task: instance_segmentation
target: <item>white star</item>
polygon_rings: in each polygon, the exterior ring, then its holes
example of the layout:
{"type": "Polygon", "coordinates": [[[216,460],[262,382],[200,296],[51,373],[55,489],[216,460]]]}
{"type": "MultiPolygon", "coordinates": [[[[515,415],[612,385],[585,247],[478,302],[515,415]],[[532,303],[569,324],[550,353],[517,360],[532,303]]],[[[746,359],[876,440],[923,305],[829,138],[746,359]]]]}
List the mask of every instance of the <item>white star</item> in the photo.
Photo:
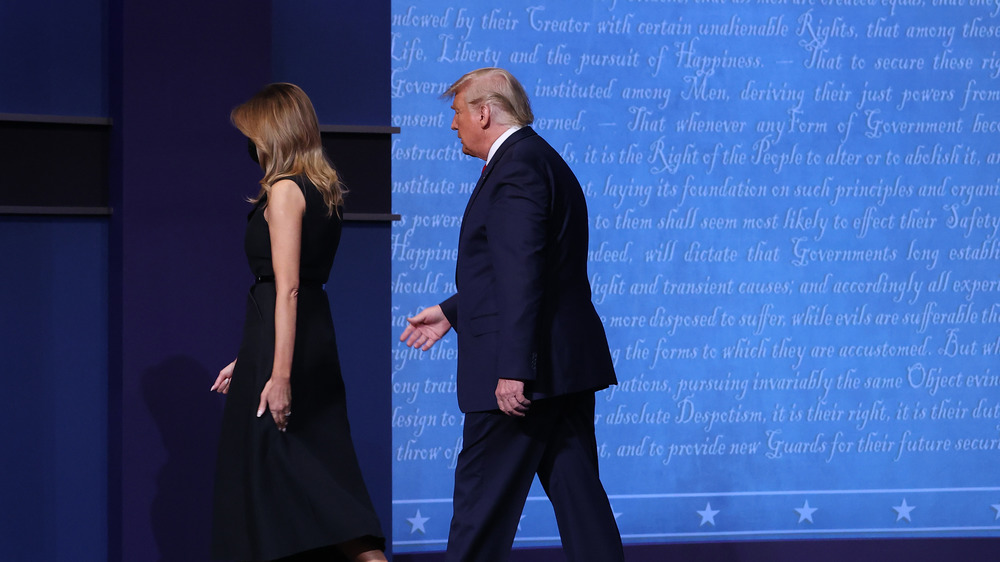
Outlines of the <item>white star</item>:
{"type": "Polygon", "coordinates": [[[719,510],[712,510],[710,503],[707,503],[705,510],[698,510],[696,511],[702,518],[699,526],[707,524],[715,525],[714,516],[720,512],[719,510]]]}
{"type": "Polygon", "coordinates": [[[612,507],[612,510],[614,518],[616,521],[623,512],[615,512],[612,507]]]}
{"type": "Polygon", "coordinates": [[[1000,520],[1000,504],[993,504],[990,506],[994,509],[996,513],[995,520],[1000,520]]]}
{"type": "Polygon", "coordinates": [[[423,517],[418,509],[414,517],[407,519],[411,526],[411,534],[419,530],[423,534],[427,533],[424,526],[429,519],[428,517],[423,517]]]}
{"type": "Polygon", "coordinates": [[[804,521],[811,523],[813,523],[812,514],[819,509],[815,508],[809,506],[808,500],[806,500],[802,508],[793,508],[799,514],[799,518],[798,523],[802,523],[804,521]]]}
{"type": "Polygon", "coordinates": [[[525,516],[526,515],[522,514],[519,519],[518,525],[517,526],[517,530],[520,531],[522,530],[521,523],[525,517],[525,516]]]}
{"type": "Polygon", "coordinates": [[[893,508],[897,513],[897,522],[904,519],[908,522],[911,522],[910,512],[916,507],[914,506],[909,506],[904,498],[900,506],[894,506],[893,508]]]}

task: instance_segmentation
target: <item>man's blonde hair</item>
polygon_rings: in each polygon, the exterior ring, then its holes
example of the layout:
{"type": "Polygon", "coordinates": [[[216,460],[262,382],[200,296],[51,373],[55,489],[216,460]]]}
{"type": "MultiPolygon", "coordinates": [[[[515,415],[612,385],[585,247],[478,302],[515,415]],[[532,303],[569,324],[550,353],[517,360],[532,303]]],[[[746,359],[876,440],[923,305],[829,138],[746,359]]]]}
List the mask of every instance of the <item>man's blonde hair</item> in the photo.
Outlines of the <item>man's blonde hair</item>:
{"type": "Polygon", "coordinates": [[[451,85],[441,97],[446,98],[453,98],[460,92],[464,92],[465,101],[470,108],[488,105],[501,124],[513,126],[526,126],[531,124],[534,119],[528,96],[519,81],[505,69],[489,67],[468,72],[451,85]]]}

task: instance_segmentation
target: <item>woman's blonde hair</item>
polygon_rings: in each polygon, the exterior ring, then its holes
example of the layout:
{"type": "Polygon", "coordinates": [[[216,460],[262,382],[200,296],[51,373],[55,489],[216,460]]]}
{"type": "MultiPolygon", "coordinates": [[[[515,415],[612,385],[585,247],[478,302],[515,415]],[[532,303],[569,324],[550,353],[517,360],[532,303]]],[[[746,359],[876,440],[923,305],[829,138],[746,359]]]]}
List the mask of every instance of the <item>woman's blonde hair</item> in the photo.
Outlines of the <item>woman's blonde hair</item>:
{"type": "Polygon", "coordinates": [[[274,83],[266,86],[246,102],[234,108],[231,114],[231,121],[255,146],[264,175],[260,182],[261,190],[252,202],[257,202],[269,192],[273,184],[282,179],[302,175],[306,176],[320,191],[330,214],[343,204],[343,197],[346,192],[335,170],[327,158],[321,143],[318,121],[313,105],[304,91],[296,85],[287,83],[274,83]]]}

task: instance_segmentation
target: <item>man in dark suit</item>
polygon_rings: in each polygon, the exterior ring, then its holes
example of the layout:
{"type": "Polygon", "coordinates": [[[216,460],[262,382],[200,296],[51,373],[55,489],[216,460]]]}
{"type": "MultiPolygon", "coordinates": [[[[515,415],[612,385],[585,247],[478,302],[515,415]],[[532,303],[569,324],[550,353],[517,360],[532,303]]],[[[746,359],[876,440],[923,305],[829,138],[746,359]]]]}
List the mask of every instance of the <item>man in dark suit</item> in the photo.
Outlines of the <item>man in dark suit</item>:
{"type": "Polygon", "coordinates": [[[465,416],[463,447],[456,470],[453,512],[446,559],[465,562],[507,559],[530,485],[536,473],[553,505],[567,559],[608,562],[624,559],[619,532],[599,475],[594,422],[595,392],[616,382],[605,332],[593,305],[587,273],[588,219],[584,194],[576,177],[558,153],[528,126],[534,119],[522,85],[505,70],[487,67],[465,74],[446,91],[455,113],[451,128],[457,131],[465,153],[487,161],[467,205],[460,232],[456,268],[457,294],[411,318],[401,338],[408,345],[427,350],[453,326],[458,334],[458,401],[465,416]]]}

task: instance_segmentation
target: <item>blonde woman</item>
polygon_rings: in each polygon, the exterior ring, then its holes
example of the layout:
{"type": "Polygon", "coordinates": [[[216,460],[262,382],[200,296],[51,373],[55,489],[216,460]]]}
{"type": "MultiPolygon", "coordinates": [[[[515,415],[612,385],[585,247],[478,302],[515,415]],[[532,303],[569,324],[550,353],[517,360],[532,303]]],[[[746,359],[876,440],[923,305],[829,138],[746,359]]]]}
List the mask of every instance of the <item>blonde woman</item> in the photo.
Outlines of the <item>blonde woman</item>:
{"type": "Polygon", "coordinates": [[[260,191],[249,215],[244,245],[255,282],[249,292],[242,342],[236,359],[221,370],[211,390],[227,395],[219,447],[215,483],[213,530],[213,555],[218,558],[243,560],[306,559],[384,560],[384,537],[361,476],[351,438],[330,306],[325,288],[341,235],[340,207],[345,193],[321,146],[317,117],[309,99],[301,89],[291,84],[270,84],[231,112],[232,123],[248,138],[250,154],[264,172],[260,191]]]}

